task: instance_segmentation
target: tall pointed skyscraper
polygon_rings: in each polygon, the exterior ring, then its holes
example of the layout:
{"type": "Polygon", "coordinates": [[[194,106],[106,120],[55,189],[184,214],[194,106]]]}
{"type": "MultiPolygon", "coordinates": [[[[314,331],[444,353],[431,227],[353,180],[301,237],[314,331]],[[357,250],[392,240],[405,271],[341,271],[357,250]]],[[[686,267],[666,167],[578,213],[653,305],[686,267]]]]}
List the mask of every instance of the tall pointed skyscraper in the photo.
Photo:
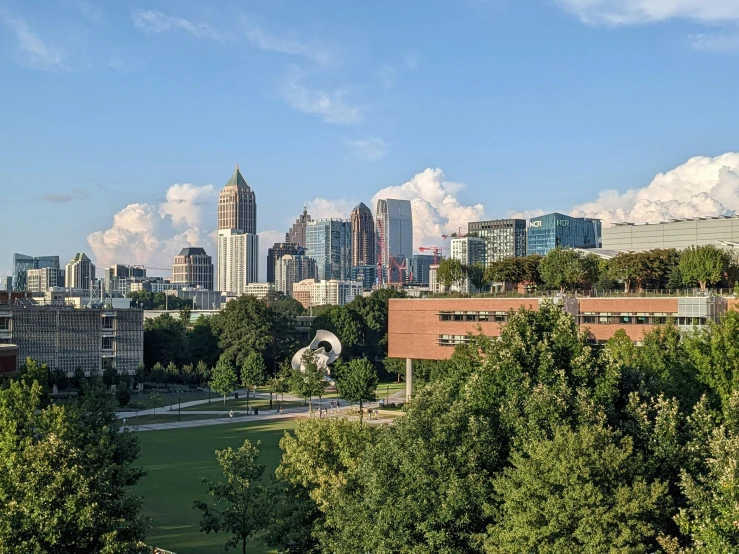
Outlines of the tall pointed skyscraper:
{"type": "Polygon", "coordinates": [[[257,220],[257,207],[255,195],[243,177],[237,164],[233,174],[220,193],[218,209],[218,230],[240,230],[246,233],[256,234],[257,220]]]}
{"type": "Polygon", "coordinates": [[[304,205],[304,209],[302,215],[300,215],[292,226],[290,230],[286,235],[285,242],[297,245],[304,248],[306,247],[306,226],[312,219],[307,210],[307,205],[304,205]]]}
{"type": "Polygon", "coordinates": [[[350,219],[352,228],[352,264],[354,267],[361,266],[369,266],[376,265],[377,261],[375,250],[375,236],[374,221],[371,210],[363,203],[359,203],[352,211],[350,219]]]}
{"type": "Polygon", "coordinates": [[[237,163],[235,171],[220,193],[218,209],[218,258],[217,287],[220,291],[233,294],[243,294],[247,289],[247,284],[258,281],[258,236],[256,232],[257,211],[255,195],[241,174],[237,163]]]}

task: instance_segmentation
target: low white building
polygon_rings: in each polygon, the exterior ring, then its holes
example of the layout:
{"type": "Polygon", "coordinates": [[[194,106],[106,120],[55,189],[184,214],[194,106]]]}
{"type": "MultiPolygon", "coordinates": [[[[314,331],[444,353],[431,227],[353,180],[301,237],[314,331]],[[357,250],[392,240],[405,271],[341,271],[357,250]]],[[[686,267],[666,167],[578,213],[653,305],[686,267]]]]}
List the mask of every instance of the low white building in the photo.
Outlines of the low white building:
{"type": "Polygon", "coordinates": [[[351,281],[327,280],[315,281],[311,279],[307,279],[293,284],[293,297],[298,301],[306,308],[313,306],[328,305],[337,305],[341,306],[349,303],[356,297],[362,295],[363,290],[363,286],[361,282],[351,281]]]}

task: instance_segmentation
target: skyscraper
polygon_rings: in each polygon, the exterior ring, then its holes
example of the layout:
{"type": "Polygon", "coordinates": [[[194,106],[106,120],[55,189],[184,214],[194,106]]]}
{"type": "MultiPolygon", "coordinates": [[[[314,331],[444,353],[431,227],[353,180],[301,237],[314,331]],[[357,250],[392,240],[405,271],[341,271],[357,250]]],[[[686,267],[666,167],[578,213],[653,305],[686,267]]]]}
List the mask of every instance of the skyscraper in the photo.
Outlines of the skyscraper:
{"type": "Polygon", "coordinates": [[[257,211],[255,195],[241,174],[237,163],[235,171],[220,193],[218,212],[218,260],[217,283],[219,291],[236,294],[243,294],[248,284],[258,281],[258,236],[256,232],[257,211]]]}
{"type": "Polygon", "coordinates": [[[588,218],[575,218],[557,212],[531,218],[529,221],[527,241],[527,250],[529,255],[534,254],[544,256],[550,251],[558,247],[585,248],[600,248],[602,235],[601,228],[601,220],[588,218]]]}
{"type": "Polygon", "coordinates": [[[120,264],[115,264],[104,270],[104,290],[109,294],[125,296],[128,292],[131,280],[136,279],[141,279],[146,278],[146,269],[142,266],[135,266],[120,264]]]}
{"type": "Polygon", "coordinates": [[[486,240],[486,263],[488,264],[508,258],[526,256],[527,223],[525,219],[502,219],[488,221],[468,222],[468,234],[474,233],[486,240]]]}
{"type": "Polygon", "coordinates": [[[347,280],[351,278],[351,262],[352,238],[351,223],[340,219],[325,219],[307,223],[306,232],[306,254],[316,261],[317,269],[316,278],[320,280],[347,280]]]}
{"type": "Polygon", "coordinates": [[[364,203],[361,203],[352,210],[350,218],[352,229],[352,266],[361,266],[376,265],[377,261],[375,250],[375,237],[374,220],[371,211],[364,203]]]}
{"type": "Polygon", "coordinates": [[[68,288],[89,290],[94,283],[95,279],[95,266],[86,254],[82,253],[77,253],[73,259],[66,264],[65,285],[68,288]]]}
{"type": "Polygon", "coordinates": [[[34,257],[16,253],[13,256],[13,275],[12,284],[15,291],[22,291],[26,290],[26,271],[30,269],[40,269],[47,268],[60,269],[60,265],[59,256],[46,256],[34,257]]]}
{"type": "Polygon", "coordinates": [[[405,277],[400,269],[413,254],[413,221],[411,204],[409,200],[387,199],[379,199],[377,204],[376,219],[377,238],[380,249],[380,258],[383,268],[383,278],[393,282],[402,282],[405,277]]]}
{"type": "Polygon", "coordinates": [[[244,232],[240,230],[218,230],[218,290],[238,295],[246,293],[250,283],[258,282],[258,235],[244,232]]]}
{"type": "Polygon", "coordinates": [[[305,248],[306,246],[306,226],[312,220],[311,216],[307,213],[307,206],[304,205],[303,215],[299,216],[286,235],[285,242],[295,244],[305,248]]]}
{"type": "MultiPolygon", "coordinates": [[[[480,264],[484,266],[486,262],[486,242],[484,238],[467,236],[468,237],[453,238],[450,245],[451,249],[450,258],[460,261],[465,266],[469,266],[475,264],[480,264]]],[[[464,283],[462,292],[478,292],[473,284],[466,278],[464,283]]]]}
{"type": "Polygon", "coordinates": [[[314,279],[316,274],[316,262],[312,258],[302,255],[295,255],[285,254],[275,261],[275,290],[290,296],[293,294],[293,284],[308,279],[314,279]]]}
{"type": "Polygon", "coordinates": [[[26,291],[37,293],[45,292],[50,288],[59,286],[59,274],[62,270],[46,267],[48,268],[30,269],[26,271],[26,291]]]}
{"type": "Polygon", "coordinates": [[[241,174],[237,163],[234,173],[219,194],[218,217],[218,230],[227,230],[234,229],[241,230],[247,233],[256,234],[257,220],[257,207],[255,195],[241,174]]]}
{"type": "Polygon", "coordinates": [[[273,247],[268,249],[267,258],[267,283],[276,283],[276,278],[275,267],[280,258],[286,255],[296,255],[301,254],[305,251],[304,247],[294,243],[274,243],[273,247]]]}
{"type": "Polygon", "coordinates": [[[187,284],[207,290],[213,290],[213,265],[211,256],[207,255],[204,249],[200,247],[187,247],[182,249],[178,255],[174,257],[172,268],[172,282],[187,284]]]}

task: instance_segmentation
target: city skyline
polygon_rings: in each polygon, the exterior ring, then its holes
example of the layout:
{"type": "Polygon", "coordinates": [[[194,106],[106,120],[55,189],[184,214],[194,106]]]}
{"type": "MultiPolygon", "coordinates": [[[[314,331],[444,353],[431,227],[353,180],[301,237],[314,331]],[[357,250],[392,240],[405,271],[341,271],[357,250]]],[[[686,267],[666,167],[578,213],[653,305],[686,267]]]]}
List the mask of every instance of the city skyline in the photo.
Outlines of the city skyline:
{"type": "Polygon", "coordinates": [[[346,217],[360,200],[373,207],[378,197],[414,200],[415,246],[441,244],[438,237],[472,221],[555,212],[614,221],[644,221],[732,213],[739,208],[739,161],[733,131],[739,117],[731,109],[736,78],[724,68],[739,52],[733,30],[738,15],[714,0],[684,4],[644,0],[619,6],[610,1],[587,4],[573,0],[524,3],[461,0],[457,2],[409,2],[395,8],[393,22],[381,24],[367,5],[327,2],[203,8],[196,3],[155,1],[131,9],[123,4],[96,6],[84,1],[32,4],[9,0],[0,11],[0,78],[13,87],[0,87],[0,101],[9,106],[0,143],[0,181],[4,192],[0,218],[0,277],[7,276],[14,251],[36,256],[52,253],[64,260],[85,251],[99,269],[117,263],[163,267],[188,244],[215,253],[215,218],[223,171],[238,161],[260,195],[258,227],[261,262],[269,246],[280,241],[305,202],[313,218],[346,217]],[[406,31],[444,20],[445,44],[429,34],[406,31]],[[23,227],[27,213],[35,215],[35,226],[23,227]]]}

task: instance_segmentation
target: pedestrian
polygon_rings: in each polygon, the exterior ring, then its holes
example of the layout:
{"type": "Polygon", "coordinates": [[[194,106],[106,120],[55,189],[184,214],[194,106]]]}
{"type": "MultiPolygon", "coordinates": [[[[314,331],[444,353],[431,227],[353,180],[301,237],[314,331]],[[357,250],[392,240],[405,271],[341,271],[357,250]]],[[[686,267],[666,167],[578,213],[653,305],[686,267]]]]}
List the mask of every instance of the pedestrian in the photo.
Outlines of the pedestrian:
{"type": "Polygon", "coordinates": [[[234,415],[233,410],[230,410],[229,413],[229,417],[232,418],[233,418],[234,415]]]}

